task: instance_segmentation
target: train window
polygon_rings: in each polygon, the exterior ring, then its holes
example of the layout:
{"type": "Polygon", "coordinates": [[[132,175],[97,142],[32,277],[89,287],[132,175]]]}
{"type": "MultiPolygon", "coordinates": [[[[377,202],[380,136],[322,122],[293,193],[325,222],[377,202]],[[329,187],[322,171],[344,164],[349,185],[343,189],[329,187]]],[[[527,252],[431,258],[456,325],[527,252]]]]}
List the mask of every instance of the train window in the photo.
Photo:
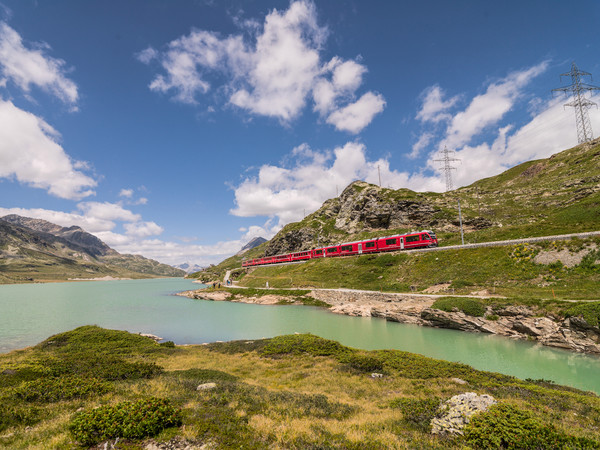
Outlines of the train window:
{"type": "Polygon", "coordinates": [[[365,244],[365,248],[373,248],[375,247],[375,243],[373,240],[372,242],[368,242],[365,244]]]}
{"type": "Polygon", "coordinates": [[[331,247],[333,248],[329,248],[325,251],[327,251],[327,253],[333,253],[337,251],[337,247],[331,247]]]}
{"type": "Polygon", "coordinates": [[[321,255],[323,252],[323,250],[316,250],[315,253],[317,255],[321,255]]]}
{"type": "Polygon", "coordinates": [[[341,251],[352,251],[352,247],[351,245],[341,246],[341,251]]]}
{"type": "Polygon", "coordinates": [[[393,245],[397,244],[397,242],[396,238],[392,238],[394,239],[387,239],[385,242],[386,245],[393,245]]]}
{"type": "Polygon", "coordinates": [[[416,242],[420,240],[420,236],[418,235],[414,235],[412,236],[408,236],[405,238],[405,242],[409,243],[412,242],[416,242]]]}
{"type": "Polygon", "coordinates": [[[428,234],[422,234],[421,236],[421,240],[429,240],[430,238],[428,234]]]}

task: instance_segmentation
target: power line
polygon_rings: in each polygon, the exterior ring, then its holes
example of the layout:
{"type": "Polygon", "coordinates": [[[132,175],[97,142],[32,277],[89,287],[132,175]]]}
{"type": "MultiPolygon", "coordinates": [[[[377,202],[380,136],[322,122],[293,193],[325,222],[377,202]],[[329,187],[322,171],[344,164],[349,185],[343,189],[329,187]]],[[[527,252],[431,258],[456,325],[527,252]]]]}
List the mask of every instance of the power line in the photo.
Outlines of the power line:
{"type": "Polygon", "coordinates": [[[581,144],[589,142],[593,139],[591,124],[587,110],[593,106],[598,107],[596,103],[584,97],[585,91],[589,91],[600,90],[600,87],[587,84],[581,81],[581,77],[589,76],[591,80],[591,74],[578,69],[574,61],[571,67],[571,71],[560,75],[562,80],[562,76],[570,76],[572,81],[571,85],[559,88],[553,89],[552,92],[557,92],[572,93],[573,100],[563,106],[575,107],[578,142],[581,144]]]}
{"type": "Polygon", "coordinates": [[[456,170],[456,168],[451,166],[450,162],[456,162],[461,160],[454,157],[454,150],[448,150],[446,146],[445,146],[443,151],[441,151],[443,158],[434,160],[436,162],[441,162],[445,165],[440,169],[445,173],[446,187],[446,192],[453,191],[452,170],[456,170]]]}

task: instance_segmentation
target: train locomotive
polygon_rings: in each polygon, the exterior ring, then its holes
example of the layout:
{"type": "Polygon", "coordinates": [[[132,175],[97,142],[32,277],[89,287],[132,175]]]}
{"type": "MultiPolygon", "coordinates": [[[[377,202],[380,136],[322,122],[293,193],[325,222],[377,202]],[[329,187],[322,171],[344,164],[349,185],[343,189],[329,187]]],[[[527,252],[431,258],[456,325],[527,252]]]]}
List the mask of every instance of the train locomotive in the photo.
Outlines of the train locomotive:
{"type": "Polygon", "coordinates": [[[438,247],[438,241],[435,233],[430,230],[422,230],[413,232],[406,234],[383,237],[368,239],[360,241],[344,243],[337,245],[316,248],[311,250],[252,259],[242,260],[242,267],[246,267],[291,262],[330,257],[347,256],[421,248],[438,247]]]}

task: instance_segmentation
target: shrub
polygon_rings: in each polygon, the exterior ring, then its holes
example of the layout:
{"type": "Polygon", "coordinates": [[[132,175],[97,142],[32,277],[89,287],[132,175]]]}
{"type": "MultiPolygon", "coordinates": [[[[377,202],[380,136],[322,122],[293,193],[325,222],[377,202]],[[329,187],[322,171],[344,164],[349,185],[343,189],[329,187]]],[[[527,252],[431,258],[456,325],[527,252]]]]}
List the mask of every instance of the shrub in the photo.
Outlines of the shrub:
{"type": "Polygon", "coordinates": [[[371,354],[357,353],[355,354],[350,354],[342,358],[341,358],[340,362],[344,363],[350,368],[358,371],[367,373],[372,372],[382,372],[384,368],[384,361],[380,358],[371,354]]]}
{"type": "Polygon", "coordinates": [[[578,316],[582,316],[588,324],[592,326],[599,327],[600,325],[600,302],[591,302],[579,304],[567,309],[564,313],[566,317],[578,316]]]}
{"type": "Polygon", "coordinates": [[[93,377],[109,381],[131,379],[150,378],[162,372],[162,368],[154,363],[138,362],[129,362],[117,356],[105,355],[100,355],[91,352],[62,354],[55,358],[42,358],[39,363],[45,363],[47,368],[53,376],[75,375],[93,377]]]}
{"type": "Polygon", "coordinates": [[[315,356],[331,356],[338,357],[344,354],[351,353],[352,350],[335,341],[328,340],[309,334],[302,334],[300,335],[286,335],[273,338],[268,341],[262,351],[263,355],[299,354],[306,353],[315,356]]]}
{"type": "Polygon", "coordinates": [[[424,399],[402,398],[393,400],[390,405],[393,408],[398,408],[402,413],[404,422],[413,428],[427,433],[430,429],[430,422],[435,416],[441,404],[441,400],[435,396],[431,398],[424,399]]]}
{"type": "Polygon", "coordinates": [[[507,404],[495,404],[487,411],[474,416],[464,430],[465,439],[469,445],[475,448],[529,449],[556,448],[597,448],[600,443],[590,439],[572,436],[558,430],[551,424],[543,424],[536,419],[528,412],[507,404]]]}
{"type": "Polygon", "coordinates": [[[10,427],[17,426],[31,426],[43,419],[42,410],[36,407],[31,407],[31,405],[25,405],[27,406],[9,404],[3,400],[0,404],[0,432],[1,432],[10,427]]]}
{"type": "Polygon", "coordinates": [[[166,428],[181,425],[182,419],[180,410],[175,408],[166,399],[150,398],[132,402],[123,402],[113,405],[100,407],[90,411],[77,414],[71,421],[69,428],[74,438],[83,445],[93,445],[103,440],[113,438],[138,439],[155,435],[166,428]]]}
{"type": "Polygon", "coordinates": [[[171,348],[175,348],[175,344],[174,342],[169,340],[170,341],[168,341],[158,344],[162,347],[171,348]]]}
{"type": "Polygon", "coordinates": [[[452,288],[459,289],[464,287],[473,286],[474,286],[474,283],[468,281],[462,280],[455,280],[451,283],[450,288],[452,288]]]}
{"type": "Polygon", "coordinates": [[[54,402],[62,400],[66,400],[89,397],[102,394],[108,392],[111,388],[108,384],[95,378],[83,378],[75,376],[43,378],[31,381],[25,382],[13,390],[14,397],[29,402],[54,402]]]}
{"type": "Polygon", "coordinates": [[[478,317],[482,317],[485,312],[485,308],[478,300],[469,298],[457,297],[442,297],[435,301],[431,308],[442,310],[443,311],[452,312],[454,308],[458,309],[468,315],[478,317]]]}
{"type": "Polygon", "coordinates": [[[583,257],[581,262],[579,265],[580,268],[586,270],[595,270],[600,269],[600,264],[597,264],[597,261],[600,260],[600,250],[589,251],[589,253],[583,257]]]}

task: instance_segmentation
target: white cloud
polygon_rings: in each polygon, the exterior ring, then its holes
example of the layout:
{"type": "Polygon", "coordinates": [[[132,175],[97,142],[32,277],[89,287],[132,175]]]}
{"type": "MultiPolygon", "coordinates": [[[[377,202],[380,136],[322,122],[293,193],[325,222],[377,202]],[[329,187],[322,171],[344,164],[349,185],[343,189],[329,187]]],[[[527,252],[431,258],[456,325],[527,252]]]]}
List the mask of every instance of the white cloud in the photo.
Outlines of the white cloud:
{"type": "Polygon", "coordinates": [[[42,119],[17,107],[10,101],[0,100],[0,160],[0,178],[15,178],[20,182],[37,188],[46,189],[51,194],[62,198],[75,200],[95,194],[92,188],[96,186],[96,181],[75,168],[86,168],[85,164],[71,160],[57,141],[59,137],[58,132],[42,119]]]}
{"type": "Polygon", "coordinates": [[[119,204],[104,202],[82,202],[78,204],[78,208],[82,211],[85,216],[97,218],[102,220],[113,221],[117,220],[122,221],[135,222],[141,219],[140,215],[124,208],[119,204]]]}
{"type": "Polygon", "coordinates": [[[276,118],[285,124],[298,117],[311,97],[314,102],[314,109],[323,118],[341,130],[357,133],[369,124],[375,115],[382,111],[386,103],[381,95],[367,92],[356,102],[355,93],[362,83],[366,67],[357,62],[336,57],[323,64],[320,57],[329,29],[318,25],[315,4],[306,0],[299,0],[291,3],[286,11],[273,10],[266,16],[262,26],[244,27],[252,38],[246,40],[242,34],[222,38],[216,33],[203,30],[194,30],[188,35],[170,42],[166,51],[162,52],[149,48],[138,54],[138,59],[147,64],[158,60],[166,74],[157,75],[150,85],[150,89],[164,93],[174,92],[174,99],[181,102],[195,104],[199,95],[207,93],[220,76],[225,79],[222,90],[228,97],[230,103],[253,114],[276,118]]]}
{"type": "Polygon", "coordinates": [[[417,158],[423,149],[427,147],[430,144],[434,137],[433,133],[428,132],[424,132],[419,138],[415,144],[413,144],[411,153],[407,155],[408,158],[413,159],[417,158]]]}
{"type": "Polygon", "coordinates": [[[327,122],[334,125],[339,130],[348,131],[354,134],[359,132],[370,123],[375,115],[383,111],[386,103],[383,97],[379,94],[375,94],[368,92],[355,102],[335,111],[328,116],[327,122]]]}
{"type": "Polygon", "coordinates": [[[119,191],[119,195],[120,197],[131,198],[133,195],[133,189],[121,189],[120,193],[119,191]]]}
{"type": "Polygon", "coordinates": [[[136,222],[132,223],[123,224],[127,235],[138,237],[146,237],[159,235],[165,230],[154,222],[136,222]]]}
{"type": "MultiPolygon", "coordinates": [[[[493,141],[474,146],[466,145],[455,152],[455,157],[462,161],[453,174],[455,187],[464,186],[483,178],[496,175],[508,169],[526,161],[547,158],[556,153],[577,145],[577,136],[575,123],[574,112],[570,109],[565,110],[562,105],[565,99],[553,99],[540,103],[539,112],[526,123],[518,128],[511,124],[500,127],[492,135],[493,141]]],[[[589,111],[592,126],[600,127],[600,112],[594,109],[589,111]]],[[[431,154],[427,165],[431,169],[438,167],[433,161],[435,154],[431,154]]],[[[591,99],[599,103],[600,95],[591,99]]]]}
{"type": "Polygon", "coordinates": [[[65,76],[65,61],[44,54],[50,47],[46,44],[37,44],[35,49],[29,49],[24,46],[21,36],[5,22],[0,22],[0,65],[3,75],[16,84],[25,92],[29,92],[32,84],[54,95],[64,102],[70,104],[75,110],[78,99],[78,90],[76,84],[65,76]]]}
{"type": "Polygon", "coordinates": [[[461,97],[459,96],[455,96],[445,101],[443,99],[444,93],[439,85],[434,85],[425,90],[422,94],[423,102],[421,107],[416,116],[417,119],[423,122],[434,122],[434,123],[450,119],[451,115],[447,111],[455,105],[461,97]]]}
{"type": "Polygon", "coordinates": [[[450,149],[455,149],[467,143],[486,128],[497,124],[514,105],[521,95],[524,88],[538,75],[545,71],[548,66],[548,60],[525,70],[512,72],[505,78],[495,83],[489,85],[485,93],[477,96],[473,99],[465,110],[454,115],[448,127],[444,141],[440,145],[440,149],[446,144],[450,149]]]}
{"type": "Polygon", "coordinates": [[[272,165],[265,165],[260,168],[257,177],[246,178],[235,190],[235,199],[236,207],[229,212],[235,215],[244,217],[263,216],[277,218],[277,226],[281,227],[290,222],[302,219],[305,214],[310,214],[320,207],[324,201],[337,195],[354,180],[363,180],[378,185],[380,173],[383,187],[397,188],[410,186],[414,188],[430,189],[440,187],[440,181],[433,177],[428,178],[416,173],[412,175],[390,169],[388,160],[368,161],[366,155],[366,148],[362,143],[350,142],[343,146],[335,148],[332,152],[323,152],[313,151],[305,144],[295,148],[287,159],[291,162],[288,167],[280,167],[272,165]]]}

